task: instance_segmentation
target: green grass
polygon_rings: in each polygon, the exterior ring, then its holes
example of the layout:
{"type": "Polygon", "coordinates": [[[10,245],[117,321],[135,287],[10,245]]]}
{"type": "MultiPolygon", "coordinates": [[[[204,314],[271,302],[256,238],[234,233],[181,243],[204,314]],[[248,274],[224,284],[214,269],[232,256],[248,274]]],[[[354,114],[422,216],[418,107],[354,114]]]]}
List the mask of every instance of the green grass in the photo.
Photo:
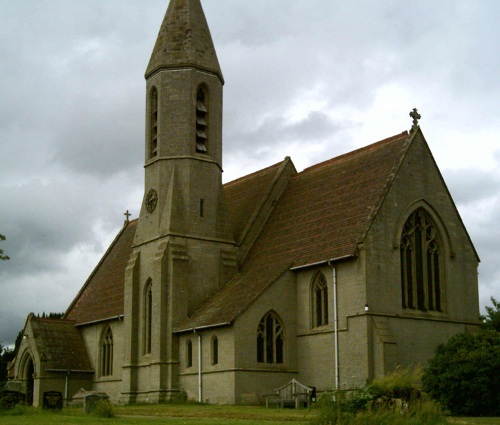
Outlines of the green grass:
{"type": "MultiPolygon", "coordinates": [[[[118,407],[114,407],[115,418],[99,418],[89,415],[85,415],[82,408],[67,408],[60,412],[53,412],[30,408],[21,408],[16,412],[10,412],[10,415],[0,414],[0,425],[57,425],[61,424],[68,425],[152,425],[156,424],[187,425],[274,425],[278,424],[299,425],[308,425],[316,416],[316,410],[268,409],[261,407],[239,406],[191,405],[162,404],[164,405],[142,405],[118,407]],[[11,413],[18,413],[12,417],[11,413]]],[[[500,418],[450,418],[450,424],[457,425],[489,425],[500,424],[500,418]]]]}

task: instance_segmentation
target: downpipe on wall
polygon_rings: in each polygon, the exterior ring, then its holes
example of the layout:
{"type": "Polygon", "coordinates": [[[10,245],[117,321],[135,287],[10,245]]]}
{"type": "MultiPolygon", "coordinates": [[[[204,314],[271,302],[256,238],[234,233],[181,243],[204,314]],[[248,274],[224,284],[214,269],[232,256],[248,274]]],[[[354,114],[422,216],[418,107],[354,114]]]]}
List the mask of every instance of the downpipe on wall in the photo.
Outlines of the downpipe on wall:
{"type": "Polygon", "coordinates": [[[337,289],[337,282],[336,269],[332,262],[328,262],[329,265],[332,266],[333,290],[334,324],[334,341],[335,349],[334,355],[335,361],[334,359],[335,366],[334,364],[335,372],[335,390],[337,391],[339,388],[339,351],[338,328],[338,312],[337,289]]]}

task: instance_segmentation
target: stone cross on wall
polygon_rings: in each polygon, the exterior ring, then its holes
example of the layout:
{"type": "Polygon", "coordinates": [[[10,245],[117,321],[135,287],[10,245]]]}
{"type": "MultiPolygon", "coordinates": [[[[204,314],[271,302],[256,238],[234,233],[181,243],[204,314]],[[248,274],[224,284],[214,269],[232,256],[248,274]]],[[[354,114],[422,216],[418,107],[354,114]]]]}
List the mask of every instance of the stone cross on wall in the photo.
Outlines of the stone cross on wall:
{"type": "Polygon", "coordinates": [[[417,130],[419,126],[418,120],[421,119],[421,115],[418,112],[417,108],[414,108],[409,114],[409,115],[413,120],[413,124],[411,130],[411,132],[413,132],[417,130]]]}

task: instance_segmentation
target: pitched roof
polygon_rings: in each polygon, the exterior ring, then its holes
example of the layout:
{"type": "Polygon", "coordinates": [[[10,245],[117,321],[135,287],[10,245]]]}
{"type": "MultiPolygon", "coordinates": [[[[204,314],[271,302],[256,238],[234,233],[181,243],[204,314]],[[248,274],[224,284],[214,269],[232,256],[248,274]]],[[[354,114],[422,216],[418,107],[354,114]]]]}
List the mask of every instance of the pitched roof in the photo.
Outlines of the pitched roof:
{"type": "MultiPolygon", "coordinates": [[[[266,195],[272,182],[284,164],[281,162],[268,167],[230,182],[224,185],[224,191],[235,238],[237,241],[241,239],[247,226],[249,225],[252,217],[256,214],[259,207],[266,195]]],[[[286,162],[290,158],[285,158],[286,162]]]]}
{"type": "Polygon", "coordinates": [[[280,199],[237,275],[188,319],[179,326],[179,331],[205,326],[211,326],[230,323],[240,314],[274,282],[292,266],[297,267],[355,255],[358,243],[362,242],[374,216],[382,201],[398,169],[411,140],[405,132],[400,134],[308,168],[292,177],[287,188],[280,199]]]}
{"type": "Polygon", "coordinates": [[[146,78],[160,69],[164,68],[197,67],[217,74],[223,83],[223,78],[207,22],[201,5],[200,0],[171,0],[161,26],[146,72],[146,78]]]}
{"type": "Polygon", "coordinates": [[[123,227],[67,310],[64,319],[73,320],[79,324],[121,316],[124,312],[124,287],[125,269],[132,252],[132,246],[138,219],[129,222],[123,227]]]}
{"type": "Polygon", "coordinates": [[[48,319],[36,318],[33,314],[29,321],[32,330],[36,348],[42,362],[42,367],[48,370],[68,371],[66,370],[77,371],[91,372],[92,368],[82,335],[75,326],[75,322],[61,319],[48,319]]]}

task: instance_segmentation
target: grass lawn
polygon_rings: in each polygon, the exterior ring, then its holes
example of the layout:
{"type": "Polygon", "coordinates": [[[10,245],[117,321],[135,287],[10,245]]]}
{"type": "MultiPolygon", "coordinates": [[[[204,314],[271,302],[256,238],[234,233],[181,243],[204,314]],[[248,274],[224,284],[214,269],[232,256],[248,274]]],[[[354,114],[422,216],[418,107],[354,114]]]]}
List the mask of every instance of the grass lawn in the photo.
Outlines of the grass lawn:
{"type": "MultiPolygon", "coordinates": [[[[196,424],[205,425],[271,425],[276,424],[307,425],[315,418],[316,414],[314,410],[300,409],[267,409],[263,407],[236,406],[194,405],[145,405],[114,407],[116,417],[112,418],[99,418],[89,415],[85,415],[82,408],[69,408],[57,413],[35,409],[25,408],[23,415],[13,416],[0,415],[0,424],[5,425],[15,424],[20,425],[96,425],[100,424],[115,425],[142,425],[153,424],[192,425],[196,424]]],[[[450,424],[463,425],[489,425],[500,424],[500,418],[450,418],[450,424]]]]}

